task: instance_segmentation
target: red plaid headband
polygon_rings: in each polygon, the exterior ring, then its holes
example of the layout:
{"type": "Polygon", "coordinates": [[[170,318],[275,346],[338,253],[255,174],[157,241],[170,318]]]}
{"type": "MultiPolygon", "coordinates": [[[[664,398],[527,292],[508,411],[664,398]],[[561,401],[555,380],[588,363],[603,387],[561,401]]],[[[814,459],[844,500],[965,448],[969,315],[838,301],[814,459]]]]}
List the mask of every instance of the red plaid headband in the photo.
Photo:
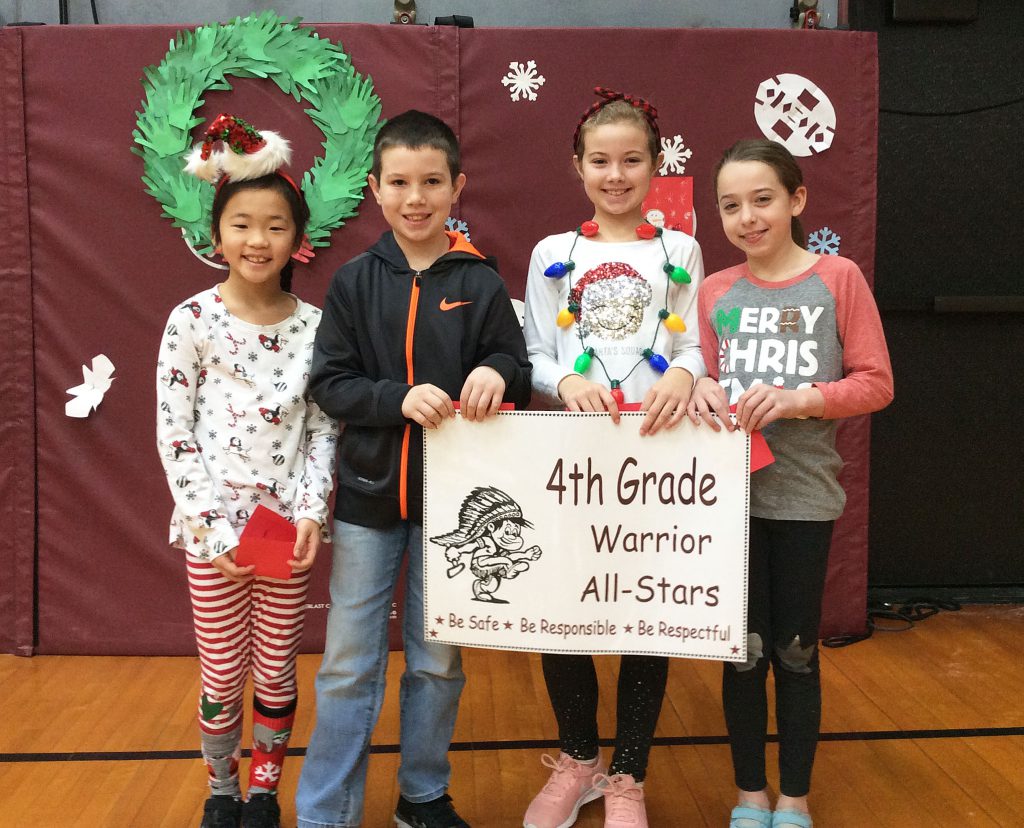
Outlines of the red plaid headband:
{"type": "Polygon", "coordinates": [[[619,100],[624,101],[640,111],[653,131],[657,143],[660,147],[661,139],[657,109],[644,99],[627,94],[615,91],[605,87],[596,86],[593,92],[602,99],[592,104],[580,118],[575,130],[573,140],[573,152],[577,148],[582,127],[585,122],[610,103],[619,100]]]}

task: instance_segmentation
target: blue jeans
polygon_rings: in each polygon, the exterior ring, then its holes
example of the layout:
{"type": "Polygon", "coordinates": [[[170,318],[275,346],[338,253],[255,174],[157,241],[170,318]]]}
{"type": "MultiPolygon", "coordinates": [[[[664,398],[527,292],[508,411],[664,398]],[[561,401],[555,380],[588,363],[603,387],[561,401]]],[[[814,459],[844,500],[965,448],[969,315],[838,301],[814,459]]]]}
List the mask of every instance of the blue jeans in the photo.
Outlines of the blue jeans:
{"type": "Polygon", "coordinates": [[[398,778],[401,795],[413,802],[431,801],[445,793],[451,776],[448,754],[464,679],[459,647],[424,641],[422,542],[422,527],[406,521],[384,530],[336,521],[334,527],[334,557],[330,584],[331,606],[328,617],[325,654],[316,681],[317,719],[299,781],[296,802],[299,828],[352,828],[361,822],[370,740],[383,702],[388,654],[388,624],[393,590],[406,549],[410,550],[405,588],[403,635],[406,664],[400,687],[400,764],[398,778]]]}

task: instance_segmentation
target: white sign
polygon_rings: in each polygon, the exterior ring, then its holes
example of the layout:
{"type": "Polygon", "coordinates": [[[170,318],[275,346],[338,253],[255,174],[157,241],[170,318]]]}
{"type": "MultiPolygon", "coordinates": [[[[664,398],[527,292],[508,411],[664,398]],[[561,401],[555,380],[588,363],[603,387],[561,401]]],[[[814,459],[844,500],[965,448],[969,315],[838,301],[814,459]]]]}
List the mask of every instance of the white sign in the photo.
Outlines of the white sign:
{"type": "Polygon", "coordinates": [[[745,660],[749,439],[743,432],[718,432],[683,421],[677,428],[641,438],[638,431],[644,414],[625,413],[617,427],[606,414],[525,411],[503,413],[480,423],[457,418],[425,433],[424,551],[425,629],[427,637],[438,642],[490,648],[565,653],[636,653],[740,661],[745,660]]]}

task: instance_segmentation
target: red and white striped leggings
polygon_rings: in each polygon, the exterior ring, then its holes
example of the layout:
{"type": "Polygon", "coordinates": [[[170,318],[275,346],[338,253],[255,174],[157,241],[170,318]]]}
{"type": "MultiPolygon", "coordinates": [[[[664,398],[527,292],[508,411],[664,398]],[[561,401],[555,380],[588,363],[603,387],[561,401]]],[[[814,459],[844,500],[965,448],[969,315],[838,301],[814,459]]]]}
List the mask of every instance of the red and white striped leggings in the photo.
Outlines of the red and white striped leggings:
{"type": "Polygon", "coordinates": [[[284,581],[257,577],[247,583],[237,583],[227,578],[211,564],[186,555],[188,577],[196,639],[200,658],[202,691],[199,708],[199,722],[202,730],[211,734],[226,733],[237,727],[242,717],[245,683],[251,671],[256,699],[264,706],[275,709],[284,708],[297,697],[295,660],[301,635],[309,576],[309,572],[298,573],[284,581]]]}

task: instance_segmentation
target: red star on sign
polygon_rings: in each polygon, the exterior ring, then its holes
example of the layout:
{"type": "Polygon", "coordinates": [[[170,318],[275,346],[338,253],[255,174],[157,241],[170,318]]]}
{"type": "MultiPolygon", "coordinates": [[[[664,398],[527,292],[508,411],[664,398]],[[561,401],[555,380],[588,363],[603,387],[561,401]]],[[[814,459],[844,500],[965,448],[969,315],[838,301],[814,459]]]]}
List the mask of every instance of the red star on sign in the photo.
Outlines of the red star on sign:
{"type": "Polygon", "coordinates": [[[436,638],[438,634],[437,631],[432,629],[430,632],[430,634],[432,638],[436,638]]]}
{"type": "Polygon", "coordinates": [[[437,616],[435,620],[438,625],[443,625],[444,621],[442,616],[437,616]]]}
{"type": "Polygon", "coordinates": [[[511,629],[513,625],[511,621],[507,621],[505,622],[504,623],[504,627],[507,629],[511,629]]]}
{"type": "Polygon", "coordinates": [[[633,627],[632,625],[625,625],[624,629],[626,633],[630,633],[632,631],[633,627]]]}
{"type": "Polygon", "coordinates": [[[738,654],[739,650],[738,646],[733,646],[731,649],[731,653],[734,654],[738,654]]]}

